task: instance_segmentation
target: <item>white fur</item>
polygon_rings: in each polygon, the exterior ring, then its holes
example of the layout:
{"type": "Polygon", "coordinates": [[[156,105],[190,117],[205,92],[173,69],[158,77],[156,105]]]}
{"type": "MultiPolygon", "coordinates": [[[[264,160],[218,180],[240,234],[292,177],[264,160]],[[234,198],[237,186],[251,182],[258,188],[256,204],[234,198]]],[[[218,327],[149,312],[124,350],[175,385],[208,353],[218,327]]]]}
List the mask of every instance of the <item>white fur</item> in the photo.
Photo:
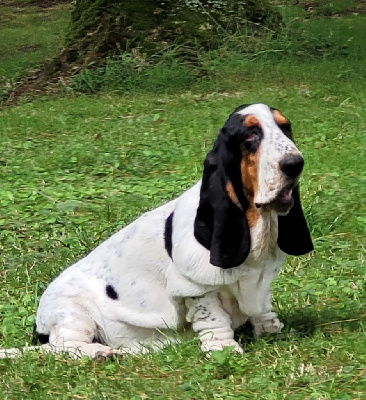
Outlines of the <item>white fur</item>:
{"type": "MultiPolygon", "coordinates": [[[[234,330],[249,319],[253,323],[256,334],[281,331],[282,325],[272,310],[270,286],[286,256],[277,246],[277,214],[273,211],[263,212],[255,226],[251,230],[251,252],[244,263],[235,268],[223,269],[209,263],[210,253],[194,237],[193,227],[200,196],[201,180],[177,199],[145,214],[112,236],[84,258],[68,268],[48,286],[41,298],[36,318],[37,331],[50,336],[50,344],[36,347],[42,351],[67,352],[75,357],[85,355],[91,357],[143,351],[146,345],[158,348],[177,339],[186,330],[192,330],[199,336],[202,349],[208,351],[230,346],[238,352],[243,351],[234,339],[234,330]],[[166,218],[174,211],[171,260],[164,244],[164,230],[166,218]],[[119,299],[109,298],[106,293],[106,285],[112,285],[119,299]],[[104,344],[94,343],[95,339],[104,344]]],[[[264,133],[264,138],[261,146],[259,190],[255,201],[259,203],[272,201],[282,183],[277,161],[286,152],[298,152],[294,144],[286,138],[275,123],[271,112],[267,106],[259,104],[246,108],[245,113],[252,113],[259,117],[264,133]],[[273,147],[273,140],[280,145],[273,147]]],[[[18,356],[23,351],[14,349],[0,351],[0,358],[18,356]]],[[[23,349],[34,350],[35,346],[23,349]]]]}

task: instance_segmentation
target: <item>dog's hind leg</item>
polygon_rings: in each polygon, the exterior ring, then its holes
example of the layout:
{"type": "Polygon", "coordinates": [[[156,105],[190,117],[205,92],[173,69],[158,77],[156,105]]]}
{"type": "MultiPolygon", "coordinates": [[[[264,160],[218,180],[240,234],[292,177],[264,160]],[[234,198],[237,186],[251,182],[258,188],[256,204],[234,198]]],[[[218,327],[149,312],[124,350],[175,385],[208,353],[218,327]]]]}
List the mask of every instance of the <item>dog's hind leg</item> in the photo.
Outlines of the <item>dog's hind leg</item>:
{"type": "Polygon", "coordinates": [[[128,351],[118,350],[96,343],[87,343],[73,340],[66,342],[62,345],[56,345],[46,344],[38,346],[30,346],[18,348],[0,349],[0,359],[11,358],[18,358],[23,356],[26,352],[49,353],[55,354],[62,353],[68,354],[71,357],[76,359],[85,356],[92,358],[104,358],[128,354],[128,351]]]}
{"type": "Polygon", "coordinates": [[[74,320],[72,324],[71,323],[67,324],[63,321],[57,326],[53,327],[50,333],[49,341],[49,345],[51,348],[53,353],[67,353],[73,358],[77,358],[85,356],[90,358],[101,357],[110,357],[116,354],[123,354],[127,353],[99,343],[94,342],[96,331],[95,323],[84,318],[84,319],[77,322],[74,320]]]}

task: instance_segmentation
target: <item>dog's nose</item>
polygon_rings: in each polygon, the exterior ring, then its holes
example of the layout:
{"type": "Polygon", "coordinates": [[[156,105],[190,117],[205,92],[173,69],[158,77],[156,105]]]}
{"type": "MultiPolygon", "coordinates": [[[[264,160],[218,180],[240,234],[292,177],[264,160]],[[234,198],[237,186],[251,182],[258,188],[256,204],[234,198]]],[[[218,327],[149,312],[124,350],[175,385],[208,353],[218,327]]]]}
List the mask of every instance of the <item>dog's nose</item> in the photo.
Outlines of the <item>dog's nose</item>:
{"type": "Polygon", "coordinates": [[[304,163],[303,157],[301,155],[297,155],[291,154],[292,155],[287,155],[283,157],[279,164],[279,166],[282,172],[284,172],[287,176],[291,178],[295,178],[300,175],[303,169],[304,163]]]}

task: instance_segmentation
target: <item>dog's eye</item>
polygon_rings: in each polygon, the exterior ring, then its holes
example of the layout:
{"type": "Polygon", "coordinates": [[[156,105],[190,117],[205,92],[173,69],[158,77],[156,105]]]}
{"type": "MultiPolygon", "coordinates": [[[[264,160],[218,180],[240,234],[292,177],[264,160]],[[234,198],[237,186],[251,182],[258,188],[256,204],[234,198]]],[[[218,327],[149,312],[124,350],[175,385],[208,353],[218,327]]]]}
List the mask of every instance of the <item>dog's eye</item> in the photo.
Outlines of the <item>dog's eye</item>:
{"type": "Polygon", "coordinates": [[[245,141],[247,142],[251,142],[257,139],[258,138],[258,134],[255,132],[250,133],[252,134],[248,134],[250,135],[246,137],[245,141]]]}

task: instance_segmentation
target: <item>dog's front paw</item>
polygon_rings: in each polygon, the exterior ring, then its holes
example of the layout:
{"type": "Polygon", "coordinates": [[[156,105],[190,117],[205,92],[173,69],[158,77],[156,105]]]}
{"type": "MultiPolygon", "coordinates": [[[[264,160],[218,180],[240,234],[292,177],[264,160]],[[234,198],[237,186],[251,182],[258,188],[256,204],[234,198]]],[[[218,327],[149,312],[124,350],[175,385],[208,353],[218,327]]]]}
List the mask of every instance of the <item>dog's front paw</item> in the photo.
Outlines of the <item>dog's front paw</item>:
{"type": "Polygon", "coordinates": [[[284,324],[278,319],[276,314],[272,312],[273,313],[268,313],[271,315],[265,315],[254,318],[250,318],[253,325],[255,335],[260,335],[268,333],[281,333],[283,326],[284,328],[284,324]]]}
{"type": "Polygon", "coordinates": [[[209,340],[201,341],[201,349],[203,352],[220,351],[224,349],[224,348],[231,347],[233,352],[240,354],[243,354],[243,350],[240,346],[235,340],[231,339],[232,340],[209,340]]]}

